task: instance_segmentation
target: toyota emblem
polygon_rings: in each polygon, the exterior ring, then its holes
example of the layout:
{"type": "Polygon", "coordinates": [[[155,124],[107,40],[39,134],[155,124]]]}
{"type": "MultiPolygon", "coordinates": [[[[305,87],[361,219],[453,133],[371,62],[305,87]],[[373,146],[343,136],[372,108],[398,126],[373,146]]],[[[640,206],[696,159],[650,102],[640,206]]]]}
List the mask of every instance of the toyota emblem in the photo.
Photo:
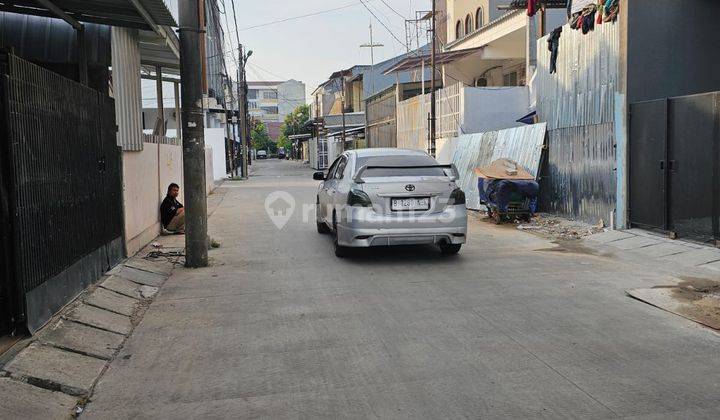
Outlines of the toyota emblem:
{"type": "Polygon", "coordinates": [[[415,190],[417,188],[414,185],[410,184],[409,184],[405,186],[405,189],[409,192],[411,192],[415,190]]]}

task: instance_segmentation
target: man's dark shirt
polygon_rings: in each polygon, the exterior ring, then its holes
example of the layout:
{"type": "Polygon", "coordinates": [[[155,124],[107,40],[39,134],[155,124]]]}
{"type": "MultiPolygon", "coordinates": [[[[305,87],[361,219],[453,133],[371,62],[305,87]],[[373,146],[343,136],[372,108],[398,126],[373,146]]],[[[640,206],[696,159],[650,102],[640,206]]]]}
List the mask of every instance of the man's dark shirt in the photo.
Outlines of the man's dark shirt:
{"type": "Polygon", "coordinates": [[[162,226],[166,227],[177,213],[178,209],[183,208],[183,205],[176,199],[168,195],[163,201],[160,207],[162,226]]]}

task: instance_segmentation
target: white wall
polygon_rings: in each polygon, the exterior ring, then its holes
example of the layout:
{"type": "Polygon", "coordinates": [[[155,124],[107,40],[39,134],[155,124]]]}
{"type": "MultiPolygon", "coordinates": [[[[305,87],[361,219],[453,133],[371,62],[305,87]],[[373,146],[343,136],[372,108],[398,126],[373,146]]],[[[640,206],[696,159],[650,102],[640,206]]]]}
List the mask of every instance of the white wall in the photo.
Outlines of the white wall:
{"type": "Polygon", "coordinates": [[[453,162],[453,158],[457,145],[457,141],[458,137],[453,137],[451,138],[442,138],[436,139],[436,160],[441,164],[450,164],[453,162]]]}
{"type": "Polygon", "coordinates": [[[294,80],[289,80],[280,84],[277,89],[278,95],[278,110],[280,121],[282,122],[286,115],[290,114],[294,109],[306,103],[306,87],[304,83],[294,80]]]}
{"type": "MultiPolygon", "coordinates": [[[[225,179],[229,175],[224,172],[226,168],[225,159],[225,147],[224,138],[227,133],[226,128],[205,128],[205,142],[206,150],[211,149],[211,155],[208,155],[206,161],[206,178],[208,185],[214,189],[214,181],[225,179]]],[[[168,129],[167,133],[167,137],[176,137],[176,130],[172,129],[168,129]]],[[[212,189],[208,188],[208,194],[212,189]]]]}
{"type": "MultiPolygon", "coordinates": [[[[166,194],[168,185],[173,182],[180,186],[180,192],[179,201],[184,202],[184,192],[182,146],[151,143],[144,143],[143,151],[126,151],[122,153],[123,173],[123,190],[125,222],[125,238],[127,254],[132,255],[153,240],[160,232],[160,226],[159,207],[166,194]]],[[[207,147],[206,152],[206,170],[212,171],[213,163],[211,158],[213,151],[207,147]]],[[[214,187],[213,179],[207,175],[208,179],[207,191],[208,195],[214,187]]]]}
{"type": "Polygon", "coordinates": [[[524,125],[515,121],[528,114],[530,105],[529,90],[525,85],[517,87],[504,87],[474,88],[468,87],[464,88],[463,105],[464,113],[462,123],[462,133],[467,134],[492,131],[520,126],[524,125]]]}
{"type": "Polygon", "coordinates": [[[212,150],[213,179],[217,181],[227,178],[226,167],[225,144],[225,137],[227,133],[225,128],[205,128],[205,143],[206,147],[210,147],[212,150]]]}

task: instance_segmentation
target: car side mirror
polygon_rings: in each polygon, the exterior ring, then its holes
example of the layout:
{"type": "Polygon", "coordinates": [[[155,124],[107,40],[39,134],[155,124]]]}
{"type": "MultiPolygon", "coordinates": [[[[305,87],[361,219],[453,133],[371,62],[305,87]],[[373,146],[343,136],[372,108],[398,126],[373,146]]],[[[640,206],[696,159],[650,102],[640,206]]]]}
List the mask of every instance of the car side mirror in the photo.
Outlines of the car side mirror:
{"type": "Polygon", "coordinates": [[[314,172],[313,177],[314,180],[325,180],[325,177],[324,172],[314,172]]]}

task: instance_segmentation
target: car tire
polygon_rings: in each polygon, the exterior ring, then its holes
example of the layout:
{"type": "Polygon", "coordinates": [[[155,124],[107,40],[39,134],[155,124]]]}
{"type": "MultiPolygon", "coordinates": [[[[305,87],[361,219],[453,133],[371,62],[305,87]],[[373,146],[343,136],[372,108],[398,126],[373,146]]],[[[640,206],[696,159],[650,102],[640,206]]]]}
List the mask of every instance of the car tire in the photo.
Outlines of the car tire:
{"type": "Polygon", "coordinates": [[[440,245],[440,249],[442,254],[445,255],[454,255],[458,254],[461,249],[462,244],[443,244],[445,245],[440,245]]]}
{"type": "Polygon", "coordinates": [[[317,232],[321,234],[326,234],[331,233],[331,229],[329,227],[319,216],[320,205],[319,201],[319,197],[320,196],[316,197],[316,218],[317,232]]]}
{"type": "Polygon", "coordinates": [[[327,234],[331,232],[330,228],[322,221],[316,221],[317,227],[317,232],[321,234],[327,234]]]}
{"type": "Polygon", "coordinates": [[[333,215],[333,227],[332,231],[333,247],[334,253],[336,257],[341,258],[348,256],[348,248],[343,246],[339,245],[338,240],[338,233],[335,212],[333,215]]]}

